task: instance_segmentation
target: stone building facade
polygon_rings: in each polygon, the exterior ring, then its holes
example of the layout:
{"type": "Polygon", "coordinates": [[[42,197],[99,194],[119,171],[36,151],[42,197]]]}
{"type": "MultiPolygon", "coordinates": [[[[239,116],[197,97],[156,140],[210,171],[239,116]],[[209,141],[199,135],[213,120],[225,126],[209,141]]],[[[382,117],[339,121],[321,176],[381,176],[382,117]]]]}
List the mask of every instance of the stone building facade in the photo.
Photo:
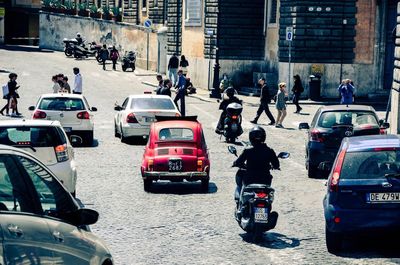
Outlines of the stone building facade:
{"type": "Polygon", "coordinates": [[[395,34],[395,43],[396,45],[394,54],[395,60],[394,64],[393,79],[391,94],[391,106],[390,119],[389,121],[391,126],[390,129],[391,133],[396,134],[400,134],[400,3],[398,3],[396,11],[397,15],[397,20],[395,34]]]}

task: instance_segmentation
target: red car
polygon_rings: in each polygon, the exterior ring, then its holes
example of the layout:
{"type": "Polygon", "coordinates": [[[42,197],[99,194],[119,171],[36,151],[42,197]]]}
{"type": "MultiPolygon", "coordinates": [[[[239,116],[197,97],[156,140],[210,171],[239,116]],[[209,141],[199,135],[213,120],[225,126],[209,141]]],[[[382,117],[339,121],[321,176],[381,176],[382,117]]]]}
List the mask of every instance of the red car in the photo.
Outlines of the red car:
{"type": "Polygon", "coordinates": [[[153,181],[162,180],[169,180],[173,182],[182,182],[183,180],[192,181],[196,181],[201,180],[202,190],[207,192],[209,183],[210,162],[204,135],[201,124],[197,121],[197,117],[156,117],[157,121],[151,125],[149,139],[145,149],[141,170],[144,183],[144,190],[148,191],[153,181]]]}

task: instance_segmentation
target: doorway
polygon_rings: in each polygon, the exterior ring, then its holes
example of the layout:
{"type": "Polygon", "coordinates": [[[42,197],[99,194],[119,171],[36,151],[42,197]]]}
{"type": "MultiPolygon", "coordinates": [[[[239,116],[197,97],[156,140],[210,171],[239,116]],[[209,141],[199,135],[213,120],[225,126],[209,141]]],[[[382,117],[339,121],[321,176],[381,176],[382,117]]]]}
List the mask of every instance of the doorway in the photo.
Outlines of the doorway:
{"type": "Polygon", "coordinates": [[[397,0],[389,0],[387,8],[386,31],[386,44],[384,72],[384,80],[383,84],[385,89],[392,89],[393,76],[394,64],[395,56],[394,58],[395,44],[393,34],[395,34],[394,30],[395,30],[397,18],[397,0]]]}

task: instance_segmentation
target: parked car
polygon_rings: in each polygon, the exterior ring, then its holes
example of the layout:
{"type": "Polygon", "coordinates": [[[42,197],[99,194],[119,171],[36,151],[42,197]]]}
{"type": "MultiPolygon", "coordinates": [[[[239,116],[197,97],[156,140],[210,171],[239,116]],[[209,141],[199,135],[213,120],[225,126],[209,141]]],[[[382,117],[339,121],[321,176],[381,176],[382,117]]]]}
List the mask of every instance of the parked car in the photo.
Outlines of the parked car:
{"type": "Polygon", "coordinates": [[[400,137],[396,135],[376,135],[344,138],[333,166],[327,162],[322,164],[324,168],[331,171],[329,175],[327,193],[323,201],[326,225],[326,244],[329,252],[335,253],[341,249],[344,235],[359,232],[367,232],[375,230],[399,231],[400,227],[400,137]]]}
{"type": "Polygon", "coordinates": [[[82,142],[89,146],[93,145],[94,125],[92,112],[98,111],[96,107],[90,107],[86,99],[83,95],[75,94],[65,94],[60,93],[56,94],[45,94],[40,97],[36,106],[29,107],[29,110],[33,111],[32,118],[36,119],[59,120],[68,136],[73,135],[79,136],[82,142]]]}
{"type": "Polygon", "coordinates": [[[89,231],[88,225],[96,223],[98,219],[98,213],[93,210],[82,208],[46,166],[27,152],[10,146],[0,145],[0,264],[85,264],[108,265],[113,264],[113,259],[104,242],[89,231]]]}
{"type": "Polygon", "coordinates": [[[157,121],[151,125],[149,139],[144,152],[141,169],[144,185],[144,190],[149,191],[153,181],[162,180],[169,180],[175,182],[182,182],[183,180],[192,181],[196,181],[201,180],[202,189],[207,192],[210,178],[210,162],[204,135],[201,124],[197,121],[197,117],[157,117],[157,121]]]}
{"type": "Polygon", "coordinates": [[[147,138],[149,134],[150,124],[155,121],[155,116],[180,116],[180,113],[170,96],[145,94],[140,95],[131,95],[126,98],[123,103],[122,106],[116,105],[115,109],[117,112],[114,119],[115,137],[120,137],[122,142],[123,142],[129,137],[137,136],[147,138]]]}
{"type": "Polygon", "coordinates": [[[310,125],[307,123],[300,123],[299,129],[307,129],[306,150],[306,167],[309,177],[317,177],[319,173],[318,167],[321,162],[333,162],[335,158],[343,138],[347,137],[365,135],[371,135],[386,134],[386,129],[389,128],[389,124],[379,119],[373,107],[360,105],[335,105],[331,106],[324,106],[318,109],[310,125]]]}
{"type": "Polygon", "coordinates": [[[61,125],[58,121],[31,120],[20,119],[16,120],[0,120],[0,144],[8,145],[20,148],[32,154],[48,167],[57,177],[58,179],[73,196],[75,196],[76,190],[76,186],[77,174],[73,148],[68,138],[61,125]]]}

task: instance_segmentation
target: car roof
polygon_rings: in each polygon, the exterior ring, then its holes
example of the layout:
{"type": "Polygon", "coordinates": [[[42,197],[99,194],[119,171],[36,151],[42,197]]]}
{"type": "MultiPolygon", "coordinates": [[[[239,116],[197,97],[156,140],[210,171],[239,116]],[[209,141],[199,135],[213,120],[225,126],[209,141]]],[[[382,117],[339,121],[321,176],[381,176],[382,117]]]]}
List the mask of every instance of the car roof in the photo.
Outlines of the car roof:
{"type": "Polygon", "coordinates": [[[60,122],[56,120],[53,121],[49,120],[43,120],[39,119],[35,120],[31,119],[11,119],[9,120],[0,120],[0,127],[3,126],[61,126],[60,122]]]}
{"type": "Polygon", "coordinates": [[[78,98],[82,99],[83,97],[83,95],[79,94],[63,93],[52,93],[50,94],[43,94],[42,93],[41,98],[61,98],[59,97],[64,98],[62,97],[69,98],[78,98]]]}
{"type": "Polygon", "coordinates": [[[373,107],[366,105],[352,105],[354,104],[348,105],[344,105],[333,105],[323,106],[319,109],[323,112],[328,111],[358,111],[371,111],[375,112],[375,110],[373,107]]]}
{"type": "Polygon", "coordinates": [[[185,128],[196,129],[199,124],[200,123],[196,121],[178,120],[172,120],[168,121],[164,121],[156,122],[154,123],[154,127],[157,131],[158,130],[165,128],[185,128]]]}
{"type": "Polygon", "coordinates": [[[377,148],[400,148],[400,138],[398,135],[394,135],[388,134],[390,135],[377,135],[363,136],[359,136],[344,138],[345,144],[347,144],[347,152],[365,151],[370,149],[377,148]]]}
{"type": "Polygon", "coordinates": [[[170,97],[166,95],[162,95],[146,94],[136,94],[134,95],[130,95],[127,97],[132,98],[167,98],[172,100],[171,97],[170,97]]]}

